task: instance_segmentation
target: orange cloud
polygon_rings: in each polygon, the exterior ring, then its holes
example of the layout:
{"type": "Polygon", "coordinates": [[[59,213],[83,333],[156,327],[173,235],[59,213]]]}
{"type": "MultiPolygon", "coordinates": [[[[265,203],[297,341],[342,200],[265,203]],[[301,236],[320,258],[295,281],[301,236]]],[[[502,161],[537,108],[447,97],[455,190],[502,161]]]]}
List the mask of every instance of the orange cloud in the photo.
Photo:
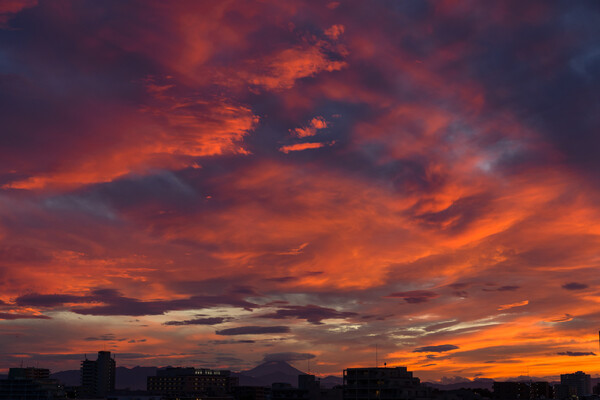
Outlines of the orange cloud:
{"type": "Polygon", "coordinates": [[[295,136],[300,138],[312,136],[316,135],[318,130],[326,128],[328,126],[328,122],[322,117],[318,116],[311,120],[308,126],[300,128],[296,128],[291,131],[295,136]]]}
{"type": "Polygon", "coordinates": [[[325,29],[325,34],[330,38],[333,40],[337,40],[344,32],[346,28],[342,25],[332,25],[331,27],[326,30],[325,29]]]}
{"type": "Polygon", "coordinates": [[[330,60],[325,52],[327,49],[323,43],[311,47],[286,49],[268,58],[262,60],[249,62],[247,69],[239,72],[238,73],[241,78],[251,84],[270,90],[290,89],[295,83],[299,79],[313,76],[321,72],[328,72],[339,71],[347,65],[345,61],[330,60]]]}
{"type": "MultiPolygon", "coordinates": [[[[29,178],[4,185],[4,188],[23,189],[70,188],[93,183],[108,182],[132,172],[143,173],[156,168],[185,168],[195,164],[194,157],[212,156],[230,153],[239,154],[247,154],[241,143],[243,137],[253,130],[259,119],[247,107],[220,101],[207,101],[190,98],[164,98],[165,88],[159,91],[158,104],[141,108],[141,114],[128,118],[119,115],[120,120],[114,120],[105,126],[94,128],[99,135],[102,129],[118,130],[121,134],[118,142],[105,147],[91,150],[85,154],[72,154],[71,159],[58,165],[53,171],[43,172],[29,178]]],[[[157,93],[154,86],[150,86],[150,93],[157,93]]]]}
{"type": "Polygon", "coordinates": [[[513,303],[502,305],[498,307],[498,310],[501,311],[517,307],[521,307],[529,304],[529,302],[528,300],[524,300],[524,301],[513,303]]]}
{"type": "Polygon", "coordinates": [[[330,144],[324,143],[314,142],[310,143],[302,143],[290,145],[286,145],[279,148],[280,151],[286,154],[293,151],[300,151],[310,149],[314,149],[321,148],[325,146],[330,146],[334,143],[328,143],[330,144]]]}

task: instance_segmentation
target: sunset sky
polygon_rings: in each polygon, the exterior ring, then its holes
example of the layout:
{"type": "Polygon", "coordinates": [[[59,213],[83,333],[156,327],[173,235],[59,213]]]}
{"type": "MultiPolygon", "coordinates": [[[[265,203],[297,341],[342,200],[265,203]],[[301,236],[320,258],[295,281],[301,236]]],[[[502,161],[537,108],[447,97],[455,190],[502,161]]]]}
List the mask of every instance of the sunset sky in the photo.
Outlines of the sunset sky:
{"type": "Polygon", "coordinates": [[[217,1],[105,0],[4,0],[0,10],[0,372],[21,364],[60,370],[77,369],[82,358],[103,349],[115,352],[118,366],[190,366],[246,370],[265,360],[284,360],[320,375],[340,375],[343,367],[374,366],[376,345],[380,364],[406,366],[423,380],[530,375],[544,377],[582,370],[596,377],[600,372],[600,16],[599,1],[357,0],[341,1],[221,0],[217,1]]]}

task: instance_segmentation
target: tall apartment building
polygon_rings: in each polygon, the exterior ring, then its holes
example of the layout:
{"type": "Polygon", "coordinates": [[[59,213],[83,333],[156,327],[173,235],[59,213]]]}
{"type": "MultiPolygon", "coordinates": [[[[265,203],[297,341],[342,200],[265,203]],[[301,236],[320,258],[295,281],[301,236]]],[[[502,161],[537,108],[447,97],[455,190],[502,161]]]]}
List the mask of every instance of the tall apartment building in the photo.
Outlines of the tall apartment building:
{"type": "Polygon", "coordinates": [[[428,398],[431,394],[431,389],[420,384],[420,380],[404,367],[386,368],[373,367],[371,368],[349,368],[343,371],[344,392],[343,397],[344,400],[394,400],[428,398]]]}
{"type": "Polygon", "coordinates": [[[212,399],[232,398],[233,388],[238,385],[238,378],[231,375],[231,371],[223,370],[200,369],[192,368],[170,367],[163,370],[159,370],[156,376],[149,376],[147,379],[147,390],[154,394],[160,394],[168,398],[191,397],[214,398],[212,399]]]}
{"type": "Polygon", "coordinates": [[[91,397],[104,397],[109,393],[115,390],[115,383],[116,363],[109,351],[99,351],[97,360],[88,360],[87,358],[81,362],[81,390],[83,395],[91,397]]]}
{"type": "Polygon", "coordinates": [[[576,373],[568,374],[561,374],[561,382],[559,386],[557,384],[556,397],[560,399],[568,398],[574,395],[579,397],[592,395],[591,376],[581,371],[577,371],[576,373]]]}

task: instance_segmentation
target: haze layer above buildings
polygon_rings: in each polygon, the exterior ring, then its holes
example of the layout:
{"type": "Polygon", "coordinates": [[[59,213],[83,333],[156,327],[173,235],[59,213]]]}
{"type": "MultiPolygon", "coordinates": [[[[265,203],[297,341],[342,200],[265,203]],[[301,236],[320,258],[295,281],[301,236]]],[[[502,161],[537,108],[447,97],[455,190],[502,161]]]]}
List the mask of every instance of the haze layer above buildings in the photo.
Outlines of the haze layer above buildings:
{"type": "Polygon", "coordinates": [[[580,369],[597,376],[599,312],[600,122],[600,9],[598,1],[521,2],[437,1],[160,1],[15,0],[0,3],[0,368],[39,364],[54,371],[78,368],[82,355],[101,348],[118,354],[119,366],[164,365],[246,370],[264,360],[310,363],[313,374],[338,375],[343,368],[374,365],[375,355],[389,366],[404,365],[427,381],[447,376],[499,378],[529,374],[542,377],[580,369]]]}

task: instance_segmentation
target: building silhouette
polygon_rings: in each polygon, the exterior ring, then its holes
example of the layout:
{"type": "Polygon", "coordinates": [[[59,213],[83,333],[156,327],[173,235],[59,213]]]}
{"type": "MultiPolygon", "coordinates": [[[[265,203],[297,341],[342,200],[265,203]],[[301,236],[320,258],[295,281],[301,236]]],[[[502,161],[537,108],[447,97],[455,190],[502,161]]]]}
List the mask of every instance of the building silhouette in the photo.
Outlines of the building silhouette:
{"type": "Polygon", "coordinates": [[[584,396],[588,396],[592,394],[591,376],[581,371],[569,374],[561,374],[561,381],[560,385],[557,385],[557,398],[564,399],[574,396],[580,397],[584,396]]]}
{"type": "Polygon", "coordinates": [[[231,371],[223,370],[199,369],[191,367],[186,368],[178,367],[170,367],[163,370],[159,370],[156,376],[149,376],[147,379],[147,389],[149,393],[163,395],[166,399],[188,398],[186,397],[195,398],[202,397],[203,399],[210,398],[214,399],[231,398],[234,391],[234,387],[238,385],[238,378],[231,375],[231,371]]]}
{"type": "Polygon", "coordinates": [[[66,395],[64,389],[57,380],[49,379],[49,369],[33,368],[30,367],[26,368],[9,368],[8,379],[0,380],[0,400],[49,400],[66,399],[66,395]]]}
{"type": "Polygon", "coordinates": [[[502,400],[511,400],[520,399],[524,400],[545,399],[553,398],[553,391],[551,385],[547,382],[543,381],[535,382],[525,382],[527,381],[514,382],[508,381],[510,382],[493,382],[493,390],[494,398],[502,400]]]}
{"type": "Polygon", "coordinates": [[[81,362],[81,391],[82,395],[90,397],[104,397],[109,393],[115,390],[115,383],[116,363],[109,351],[99,351],[97,360],[88,360],[87,358],[81,362]]]}
{"type": "Polygon", "coordinates": [[[271,399],[271,388],[262,386],[236,386],[233,388],[234,394],[234,400],[267,400],[271,399]]]}
{"type": "Polygon", "coordinates": [[[369,368],[348,368],[343,371],[343,381],[344,385],[343,400],[390,400],[419,399],[431,397],[431,388],[421,385],[419,378],[413,377],[412,372],[408,371],[406,367],[385,368],[377,367],[369,368]]]}

